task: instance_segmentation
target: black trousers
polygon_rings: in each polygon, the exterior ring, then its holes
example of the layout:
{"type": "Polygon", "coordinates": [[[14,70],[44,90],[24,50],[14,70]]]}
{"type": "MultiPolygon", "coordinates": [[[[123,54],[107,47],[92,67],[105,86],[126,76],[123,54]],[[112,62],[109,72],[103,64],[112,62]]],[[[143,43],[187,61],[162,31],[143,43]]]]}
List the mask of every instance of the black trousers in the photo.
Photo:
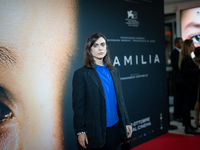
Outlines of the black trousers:
{"type": "Polygon", "coordinates": [[[173,113],[174,117],[174,118],[178,118],[183,117],[183,109],[184,99],[183,95],[184,96],[182,92],[182,87],[180,83],[175,83],[174,86],[174,115],[173,113]]]}
{"type": "Polygon", "coordinates": [[[190,110],[194,109],[195,105],[195,103],[197,100],[198,87],[198,83],[189,83],[187,84],[183,84],[184,101],[183,112],[183,125],[187,127],[190,126],[191,126],[191,119],[190,110]]]}
{"type": "Polygon", "coordinates": [[[82,148],[79,144],[79,150],[121,150],[121,138],[119,128],[120,130],[120,124],[119,122],[117,123],[113,126],[111,127],[107,127],[106,132],[106,142],[104,146],[105,147],[99,148],[90,149],[88,148],[86,149],[82,148]]]}

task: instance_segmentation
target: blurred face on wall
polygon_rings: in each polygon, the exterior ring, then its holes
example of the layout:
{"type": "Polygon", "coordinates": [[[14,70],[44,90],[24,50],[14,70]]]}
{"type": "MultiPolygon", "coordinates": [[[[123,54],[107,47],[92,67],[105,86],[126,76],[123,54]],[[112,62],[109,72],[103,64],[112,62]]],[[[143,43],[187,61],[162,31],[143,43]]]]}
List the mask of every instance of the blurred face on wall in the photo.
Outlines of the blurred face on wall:
{"type": "Polygon", "coordinates": [[[45,0],[41,1],[11,0],[0,0],[0,18],[1,22],[0,27],[0,150],[28,149],[32,150],[41,149],[63,149],[62,142],[62,110],[61,108],[65,85],[70,66],[70,59],[74,53],[74,47],[76,39],[76,0],[45,0]]]}
{"type": "Polygon", "coordinates": [[[196,7],[198,8],[190,9],[182,11],[181,16],[181,31],[183,40],[188,39],[192,39],[194,43],[195,47],[199,47],[200,45],[200,7],[196,7]]]}

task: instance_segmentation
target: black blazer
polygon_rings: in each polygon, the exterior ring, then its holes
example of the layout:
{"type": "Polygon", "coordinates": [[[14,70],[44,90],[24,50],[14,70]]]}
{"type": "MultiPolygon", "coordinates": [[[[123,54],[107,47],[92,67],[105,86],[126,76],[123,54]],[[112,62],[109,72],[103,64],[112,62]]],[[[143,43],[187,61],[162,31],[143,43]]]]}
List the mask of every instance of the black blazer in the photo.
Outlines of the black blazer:
{"type": "Polygon", "coordinates": [[[197,65],[192,59],[191,56],[188,55],[184,57],[181,64],[181,67],[178,73],[176,81],[179,83],[185,84],[198,83],[199,81],[200,70],[197,65]]]}
{"type": "Polygon", "coordinates": [[[176,49],[174,49],[171,54],[171,63],[173,70],[173,80],[172,80],[174,84],[175,82],[179,68],[178,66],[179,60],[179,56],[180,52],[176,49]]]}
{"type": "MultiPolygon", "coordinates": [[[[106,108],[104,92],[103,86],[99,77],[95,69],[91,69],[83,67],[75,71],[73,78],[73,92],[72,92],[74,116],[73,120],[75,135],[79,132],[86,132],[88,139],[89,145],[87,145],[87,148],[99,148],[105,146],[106,136],[106,108]]],[[[122,91],[119,71],[115,68],[110,71],[114,84],[118,106],[118,113],[120,121],[121,129],[120,127],[121,132],[121,136],[126,137],[126,125],[130,125],[130,122],[125,105],[123,96],[122,91]]]]}

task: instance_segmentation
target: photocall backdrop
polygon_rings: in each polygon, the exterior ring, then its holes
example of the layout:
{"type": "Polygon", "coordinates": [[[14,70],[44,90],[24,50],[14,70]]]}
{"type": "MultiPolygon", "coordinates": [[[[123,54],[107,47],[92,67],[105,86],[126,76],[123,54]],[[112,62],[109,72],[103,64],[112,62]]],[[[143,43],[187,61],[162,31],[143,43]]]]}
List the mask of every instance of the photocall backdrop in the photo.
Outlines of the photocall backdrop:
{"type": "Polygon", "coordinates": [[[164,17],[164,8],[163,0],[55,0],[32,1],[28,0],[0,0],[0,18],[1,22],[0,29],[0,150],[29,149],[63,149],[72,150],[76,149],[76,137],[73,130],[72,87],[72,79],[74,71],[83,66],[83,54],[86,38],[90,35],[96,32],[102,32],[107,38],[113,65],[118,68],[121,74],[121,79],[124,97],[133,130],[133,135],[128,143],[121,143],[124,150],[131,148],[167,132],[168,128],[168,112],[167,81],[165,67],[164,17]]]}
{"type": "Polygon", "coordinates": [[[167,81],[165,67],[165,54],[164,31],[164,5],[162,0],[92,0],[88,0],[86,1],[79,1],[78,20],[78,36],[77,51],[76,55],[73,59],[73,64],[67,85],[67,89],[64,104],[64,125],[65,145],[66,149],[76,149],[76,138],[73,131],[73,120],[72,101],[71,97],[72,93],[72,78],[75,70],[83,66],[83,54],[86,38],[91,34],[98,32],[102,33],[107,37],[111,58],[114,66],[120,70],[121,78],[125,102],[133,129],[132,137],[128,143],[122,143],[122,148],[125,150],[136,146],[165,133],[168,131],[168,109],[167,86],[167,81]]]}

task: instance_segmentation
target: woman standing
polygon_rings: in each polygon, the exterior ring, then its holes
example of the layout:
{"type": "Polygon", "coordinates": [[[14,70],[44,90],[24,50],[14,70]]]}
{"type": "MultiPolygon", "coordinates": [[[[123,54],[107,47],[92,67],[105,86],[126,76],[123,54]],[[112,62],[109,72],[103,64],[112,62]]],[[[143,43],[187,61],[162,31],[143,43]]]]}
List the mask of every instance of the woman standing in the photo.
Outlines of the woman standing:
{"type": "MultiPolygon", "coordinates": [[[[200,105],[200,83],[199,81],[198,87],[197,100],[195,106],[195,121],[196,127],[200,127],[199,119],[200,105]]],[[[200,47],[196,47],[194,52],[195,56],[194,60],[196,64],[200,67],[200,47]]],[[[199,78],[200,80],[200,75],[199,78]]]]}
{"type": "Polygon", "coordinates": [[[183,96],[184,97],[183,116],[183,124],[185,127],[185,133],[188,134],[200,134],[200,133],[196,132],[194,127],[191,125],[191,121],[190,110],[194,108],[197,97],[198,84],[199,80],[200,70],[191,57],[191,53],[194,52],[195,47],[194,46],[193,40],[189,39],[188,39],[184,41],[183,44],[180,55],[179,62],[179,66],[180,70],[179,70],[177,78],[177,82],[181,83],[183,96]]]}
{"type": "Polygon", "coordinates": [[[96,150],[100,149],[103,150],[121,150],[121,137],[130,138],[132,134],[132,130],[123,97],[119,71],[113,67],[110,61],[108,50],[107,41],[105,36],[99,33],[94,34],[90,35],[87,39],[84,52],[84,66],[75,71],[73,79],[73,91],[72,96],[73,100],[74,120],[74,131],[77,136],[79,149],[96,150]]]}

